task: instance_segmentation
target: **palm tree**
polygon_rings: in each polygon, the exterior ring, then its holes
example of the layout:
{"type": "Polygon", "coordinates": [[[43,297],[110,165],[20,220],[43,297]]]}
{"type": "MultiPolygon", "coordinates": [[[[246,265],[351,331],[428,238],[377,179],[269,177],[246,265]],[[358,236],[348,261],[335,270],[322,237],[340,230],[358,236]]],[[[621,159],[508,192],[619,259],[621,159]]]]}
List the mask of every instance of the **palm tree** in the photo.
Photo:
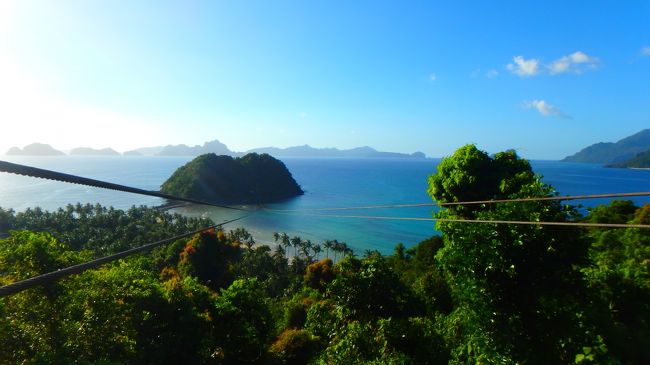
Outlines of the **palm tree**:
{"type": "Polygon", "coordinates": [[[300,246],[301,248],[302,242],[301,237],[295,236],[290,239],[291,244],[294,248],[294,257],[297,257],[297,251],[300,246]]]}
{"type": "Polygon", "coordinates": [[[334,252],[334,260],[336,263],[337,259],[337,253],[342,252],[342,244],[335,239],[332,243],[333,246],[332,249],[334,252]]]}
{"type": "Polygon", "coordinates": [[[319,256],[322,251],[322,248],[320,244],[315,244],[314,246],[313,244],[312,250],[315,256],[317,261],[319,260],[319,256]]]}
{"type": "Polygon", "coordinates": [[[331,240],[325,240],[325,242],[323,244],[324,248],[325,246],[326,253],[326,257],[329,258],[329,250],[333,248],[333,241],[331,240]]]}
{"type": "Polygon", "coordinates": [[[309,254],[309,252],[313,245],[311,241],[310,240],[306,240],[301,242],[301,252],[309,262],[311,261],[311,257],[309,254]]]}

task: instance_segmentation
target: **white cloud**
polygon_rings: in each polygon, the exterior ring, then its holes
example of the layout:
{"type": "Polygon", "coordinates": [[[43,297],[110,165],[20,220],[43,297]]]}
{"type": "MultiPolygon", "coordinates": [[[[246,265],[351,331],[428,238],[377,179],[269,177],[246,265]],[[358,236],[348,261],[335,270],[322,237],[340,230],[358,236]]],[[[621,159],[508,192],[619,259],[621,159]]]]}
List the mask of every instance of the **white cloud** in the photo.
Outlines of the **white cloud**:
{"type": "Polygon", "coordinates": [[[507,69],[513,73],[518,75],[522,77],[528,77],[537,75],[539,72],[539,67],[540,61],[536,59],[531,59],[527,60],[520,56],[516,56],[512,58],[514,63],[507,64],[507,69]]]}
{"type": "Polygon", "coordinates": [[[307,117],[307,113],[303,112],[302,112],[297,115],[301,118],[303,118],[307,117]]]}
{"type": "MultiPolygon", "coordinates": [[[[507,69],[518,76],[525,77],[535,76],[539,74],[546,73],[550,75],[556,75],[569,72],[579,74],[589,69],[595,69],[598,65],[600,59],[588,55],[581,51],[577,51],[568,55],[560,57],[549,64],[543,63],[538,59],[530,59],[526,60],[523,56],[519,56],[513,57],[513,62],[506,65],[507,69]]],[[[642,54],[647,51],[650,56],[650,47],[642,48],[642,54]]],[[[486,77],[490,77],[487,73],[486,77]]]]}
{"type": "Polygon", "coordinates": [[[535,109],[542,115],[547,117],[552,116],[570,119],[571,117],[563,112],[558,108],[549,104],[544,100],[534,100],[530,101],[524,101],[524,107],[531,109],[535,109]]]}
{"type": "Polygon", "coordinates": [[[429,76],[429,80],[432,81],[436,81],[438,77],[437,76],[435,73],[431,73],[429,76]]]}
{"type": "Polygon", "coordinates": [[[567,72],[580,73],[584,72],[584,68],[588,68],[592,69],[596,67],[598,63],[598,58],[589,56],[583,52],[577,51],[569,55],[564,56],[554,61],[549,65],[547,67],[551,75],[555,75],[567,72]]]}
{"type": "Polygon", "coordinates": [[[486,77],[489,78],[493,78],[497,77],[499,73],[498,71],[494,69],[489,69],[485,74],[486,77]]]}
{"type": "Polygon", "coordinates": [[[645,46],[641,48],[641,55],[644,56],[650,56],[650,46],[645,46]]]}

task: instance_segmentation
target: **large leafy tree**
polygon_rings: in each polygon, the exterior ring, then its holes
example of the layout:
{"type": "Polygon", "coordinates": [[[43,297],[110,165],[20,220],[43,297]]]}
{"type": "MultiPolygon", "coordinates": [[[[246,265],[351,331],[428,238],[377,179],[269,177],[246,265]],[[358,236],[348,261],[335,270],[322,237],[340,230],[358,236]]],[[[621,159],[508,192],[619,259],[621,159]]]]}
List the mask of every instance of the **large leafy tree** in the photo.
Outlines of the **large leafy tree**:
{"type": "MultiPolygon", "coordinates": [[[[584,263],[586,255],[586,245],[577,230],[569,228],[527,225],[452,222],[438,221],[435,227],[443,233],[444,245],[437,253],[437,261],[448,277],[457,306],[448,319],[451,333],[457,334],[453,340],[457,345],[454,355],[457,361],[495,362],[528,360],[534,363],[564,363],[572,361],[582,339],[576,314],[581,287],[580,275],[575,265],[584,263]]],[[[429,178],[429,192],[433,199],[440,203],[550,196],[556,194],[552,187],[541,182],[527,161],[518,157],[514,151],[501,152],[491,156],[472,145],[467,145],[441,161],[437,172],[429,178]]],[[[448,219],[531,221],[564,221],[574,218],[575,212],[554,200],[516,203],[454,205],[443,208],[435,214],[437,218],[448,219]]]]}

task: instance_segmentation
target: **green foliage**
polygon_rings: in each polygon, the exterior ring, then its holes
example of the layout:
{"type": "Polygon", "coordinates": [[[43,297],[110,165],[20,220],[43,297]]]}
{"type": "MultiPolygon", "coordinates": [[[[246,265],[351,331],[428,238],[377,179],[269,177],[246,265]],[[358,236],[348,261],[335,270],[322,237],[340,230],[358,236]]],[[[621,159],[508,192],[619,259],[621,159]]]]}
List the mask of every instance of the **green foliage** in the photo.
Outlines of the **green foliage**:
{"type": "Polygon", "coordinates": [[[312,305],[320,299],[319,292],[304,286],[303,290],[297,293],[289,300],[284,303],[284,319],[283,328],[302,328],[305,324],[307,317],[307,312],[312,305]]]}
{"type": "Polygon", "coordinates": [[[327,258],[318,262],[311,264],[306,268],[306,272],[304,276],[304,285],[317,290],[323,292],[328,284],[334,279],[335,275],[333,269],[333,263],[331,259],[327,258]]]}
{"type": "Polygon", "coordinates": [[[307,331],[302,329],[287,329],[281,333],[274,343],[270,346],[269,351],[270,355],[280,364],[293,365],[299,365],[308,363],[311,358],[316,354],[319,349],[318,339],[307,331]]]}
{"type": "Polygon", "coordinates": [[[221,230],[215,231],[211,230],[200,233],[192,237],[186,244],[180,255],[180,260],[178,264],[178,271],[185,277],[197,277],[201,282],[214,290],[226,287],[231,284],[235,277],[235,264],[239,259],[241,252],[239,248],[236,244],[227,241],[224,234],[221,230]]]}
{"type": "MultiPolygon", "coordinates": [[[[60,283],[53,283],[22,292],[16,295],[2,299],[0,306],[3,315],[0,319],[0,329],[7,332],[0,333],[0,337],[6,346],[0,347],[0,363],[18,363],[30,359],[35,362],[46,363],[62,362],[68,352],[65,346],[67,336],[62,320],[65,316],[66,301],[61,299],[61,294],[66,292],[66,287],[60,283]]],[[[0,240],[0,283],[7,284],[79,263],[89,256],[85,253],[79,253],[66,250],[66,246],[58,242],[51,235],[26,231],[13,231],[8,238],[0,240]]]]}
{"type": "Polygon", "coordinates": [[[214,321],[219,324],[216,333],[218,348],[216,352],[224,363],[233,364],[239,363],[260,362],[272,339],[273,333],[273,319],[262,287],[256,279],[241,279],[235,281],[227,289],[223,289],[215,304],[215,316],[214,321]]]}
{"type": "Polygon", "coordinates": [[[76,252],[70,251],[68,246],[59,242],[51,235],[44,233],[35,233],[28,231],[12,231],[8,238],[0,240],[0,267],[2,267],[2,282],[8,283],[32,277],[38,275],[57,270],[89,259],[90,256],[88,252],[76,252]]]}
{"type": "Polygon", "coordinates": [[[627,160],[613,164],[612,167],[616,167],[639,168],[646,168],[650,167],[650,150],[646,150],[646,151],[638,153],[637,155],[627,160]]]}
{"type": "MultiPolygon", "coordinates": [[[[454,301],[465,312],[476,313],[470,317],[479,322],[463,325],[469,330],[456,346],[463,348],[471,344],[473,336],[489,337],[473,348],[487,352],[474,356],[499,363],[501,357],[545,363],[558,363],[572,360],[576,350],[575,343],[581,341],[582,335],[574,314],[581,298],[582,287],[579,272],[575,267],[585,263],[587,246],[579,231],[562,227],[455,223],[438,221],[437,229],[443,233],[444,247],[439,250],[436,256],[441,268],[449,277],[454,301]]],[[[526,160],[519,159],[513,151],[499,153],[492,157],[470,145],[460,149],[451,157],[443,159],[437,173],[430,177],[430,192],[435,200],[442,202],[549,196],[554,194],[553,188],[541,183],[526,160]]],[[[440,218],[469,218],[487,220],[564,221],[574,218],[574,211],[552,201],[460,206],[447,207],[436,214],[440,218]]]]}
{"type": "Polygon", "coordinates": [[[219,156],[213,153],[208,153],[197,157],[185,165],[176,170],[168,180],[163,183],[161,191],[168,194],[197,199],[226,203],[266,203],[285,199],[304,194],[283,163],[267,154],[250,153],[240,158],[233,158],[225,155],[219,156]]]}
{"type": "Polygon", "coordinates": [[[389,317],[393,316],[402,317],[413,311],[413,296],[409,289],[401,282],[399,278],[390,268],[384,258],[371,258],[361,261],[349,255],[335,266],[336,278],[327,286],[327,295],[338,305],[345,308],[346,316],[364,319],[378,317],[389,317]]]}
{"type": "Polygon", "coordinates": [[[273,297],[279,297],[287,289],[292,280],[292,276],[288,266],[288,261],[283,252],[277,252],[272,253],[270,247],[261,245],[243,251],[241,259],[235,263],[235,270],[239,278],[246,278],[253,277],[258,279],[258,281],[264,285],[268,294],[273,297]]]}
{"type": "MultiPolygon", "coordinates": [[[[211,220],[207,219],[188,218],[178,214],[172,214],[159,210],[146,207],[133,207],[126,211],[109,208],[98,205],[87,205],[76,204],[61,208],[53,212],[48,212],[38,208],[28,209],[23,212],[16,213],[10,210],[0,210],[0,219],[6,222],[7,229],[0,232],[5,234],[9,230],[27,229],[31,231],[42,232],[48,232],[60,242],[65,242],[71,250],[91,250],[96,257],[104,256],[152,242],[189,232],[215,224],[211,220]]],[[[0,220],[0,229],[2,224],[0,220]]]]}
{"type": "MultiPolygon", "coordinates": [[[[641,363],[650,358],[650,234],[647,230],[635,229],[592,229],[590,235],[595,240],[589,249],[590,265],[582,269],[589,288],[592,300],[598,305],[593,310],[592,315],[599,325],[599,332],[610,354],[626,363],[641,363]]],[[[588,218],[599,217],[616,217],[620,215],[620,205],[627,207],[624,219],[636,223],[645,221],[650,204],[638,209],[626,202],[622,202],[599,207],[591,212],[588,218]],[[632,207],[636,212],[630,213],[632,207]]],[[[584,356],[585,361],[594,356],[593,352],[584,356]]]]}
{"type": "Polygon", "coordinates": [[[585,217],[584,221],[591,223],[611,223],[624,224],[629,222],[634,219],[634,216],[638,208],[629,200],[614,200],[608,205],[603,205],[597,206],[589,210],[589,214],[585,217]]]}

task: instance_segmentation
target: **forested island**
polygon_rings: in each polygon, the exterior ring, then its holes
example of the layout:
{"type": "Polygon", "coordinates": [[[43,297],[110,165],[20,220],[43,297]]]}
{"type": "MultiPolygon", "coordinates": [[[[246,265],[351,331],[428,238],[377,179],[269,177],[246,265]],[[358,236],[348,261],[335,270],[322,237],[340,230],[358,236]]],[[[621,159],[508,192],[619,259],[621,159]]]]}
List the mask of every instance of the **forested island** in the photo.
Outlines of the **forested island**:
{"type": "MultiPolygon", "coordinates": [[[[353,252],[335,239],[315,243],[277,232],[275,247],[258,245],[246,230],[210,231],[52,283],[0,299],[0,363],[34,363],[341,364],[647,364],[650,356],[650,230],[639,228],[571,227],[532,225],[472,224],[453,220],[491,220],[650,224],[650,205],[639,207],[626,200],[592,208],[584,217],[573,207],[553,200],[443,207],[434,217],[450,219],[435,223],[440,234],[409,248],[397,243],[393,254],[386,257],[375,251],[353,252]]],[[[0,286],[213,224],[207,219],[195,219],[144,207],[124,211],[98,206],[77,205],[49,213],[37,208],[18,213],[0,208],[0,286]]],[[[438,202],[555,196],[556,192],[533,172],[529,163],[510,151],[490,155],[469,144],[442,160],[436,173],[429,178],[429,194],[438,202]]]]}
{"type": "Polygon", "coordinates": [[[162,193],[188,198],[214,202],[235,204],[275,202],[298,196],[304,193],[283,163],[267,154],[250,153],[242,157],[235,158],[224,155],[219,156],[213,153],[209,153],[197,157],[174,172],[171,177],[164,182],[161,188],[162,193]]]}

